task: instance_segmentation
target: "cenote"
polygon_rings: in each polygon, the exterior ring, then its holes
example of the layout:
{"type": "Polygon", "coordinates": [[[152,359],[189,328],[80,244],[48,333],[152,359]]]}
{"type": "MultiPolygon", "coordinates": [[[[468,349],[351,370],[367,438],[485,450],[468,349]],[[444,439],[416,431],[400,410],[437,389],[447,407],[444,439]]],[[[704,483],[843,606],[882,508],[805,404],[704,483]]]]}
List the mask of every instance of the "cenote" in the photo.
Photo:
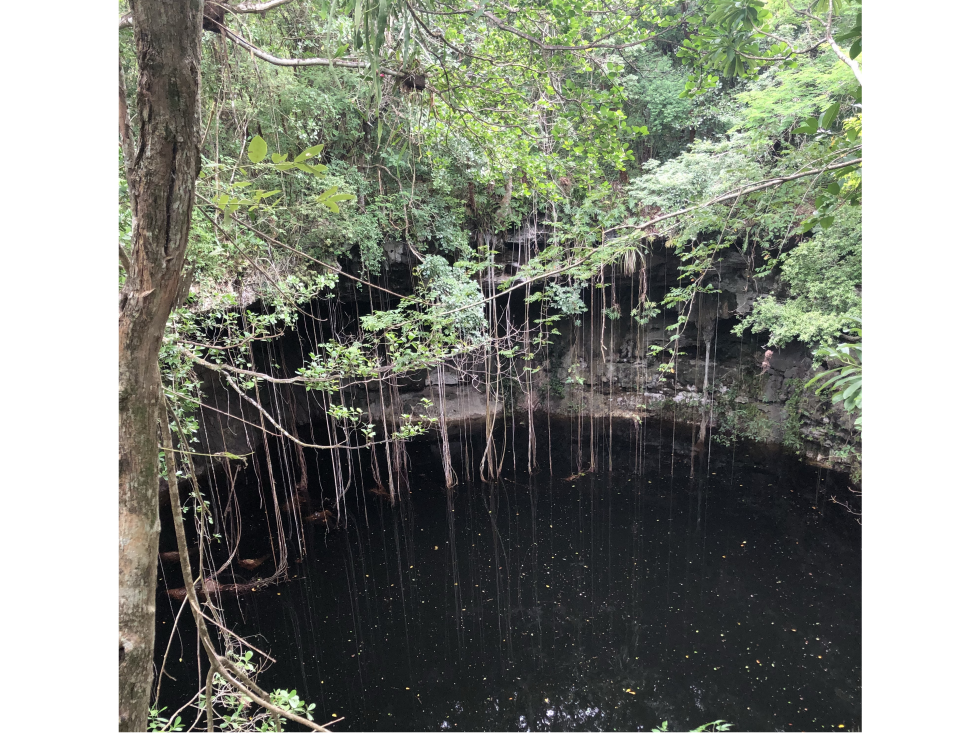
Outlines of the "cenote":
{"type": "MultiPolygon", "coordinates": [[[[220,596],[227,627],[276,659],[258,678],[264,688],[296,689],[303,700],[316,703],[316,721],[344,717],[333,729],[355,731],[588,731],[653,729],[668,720],[670,730],[686,730],[722,718],[741,731],[861,730],[861,528],[854,516],[830,499],[848,492],[845,478],[762,444],[709,445],[691,453],[689,431],[668,422],[647,424],[597,422],[592,440],[588,422],[550,420],[537,425],[539,470],[527,473],[525,425],[507,426],[509,450],[500,481],[483,483],[474,466],[482,450],[478,436],[460,435],[451,444],[457,466],[470,466],[453,489],[445,489],[437,443],[409,442],[410,480],[394,505],[369,481],[352,482],[330,527],[305,523],[286,530],[290,559],[288,579],[264,588],[220,596]]],[[[275,526],[247,503],[268,492],[268,477],[255,472],[236,481],[242,508],[241,558],[267,553],[275,526]]],[[[162,684],[161,702],[173,711],[194,695],[199,681],[188,665],[174,666],[162,684]]],[[[163,595],[158,603],[157,666],[168,643],[178,602],[163,595]]],[[[169,655],[194,655],[193,626],[183,614],[169,655]]],[[[315,496],[325,460],[310,454],[310,492],[315,496]]],[[[270,574],[271,562],[251,573],[235,570],[239,584],[270,574]]],[[[179,586],[178,574],[163,566],[166,584],[179,586]]],[[[323,480],[327,500],[335,490],[323,480]]]]}

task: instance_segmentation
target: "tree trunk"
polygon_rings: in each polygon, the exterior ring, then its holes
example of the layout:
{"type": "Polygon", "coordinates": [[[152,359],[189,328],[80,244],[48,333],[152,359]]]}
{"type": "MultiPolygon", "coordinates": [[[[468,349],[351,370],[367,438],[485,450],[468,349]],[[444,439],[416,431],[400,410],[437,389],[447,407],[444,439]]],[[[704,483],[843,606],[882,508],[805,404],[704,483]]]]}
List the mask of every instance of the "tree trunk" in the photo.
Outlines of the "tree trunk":
{"type": "Polygon", "coordinates": [[[120,731],[146,731],[150,691],[153,677],[156,571],[159,532],[158,481],[159,352],[168,315],[186,291],[187,279],[182,277],[197,176],[200,168],[199,99],[203,2],[199,0],[132,0],[133,28],[139,71],[137,101],[139,136],[128,177],[133,205],[132,254],[129,274],[119,301],[119,723],[120,731]]]}

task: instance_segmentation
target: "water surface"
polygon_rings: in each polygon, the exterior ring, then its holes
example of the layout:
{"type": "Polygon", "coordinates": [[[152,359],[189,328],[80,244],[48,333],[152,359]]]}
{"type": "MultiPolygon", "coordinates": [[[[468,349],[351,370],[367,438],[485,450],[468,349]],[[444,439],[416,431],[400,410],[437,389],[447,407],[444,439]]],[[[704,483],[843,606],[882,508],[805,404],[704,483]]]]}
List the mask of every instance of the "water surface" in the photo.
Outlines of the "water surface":
{"type": "Polygon", "coordinates": [[[531,476],[508,462],[507,476],[493,485],[462,479],[458,488],[446,492],[434,449],[421,443],[412,448],[411,493],[394,507],[374,493],[350,490],[345,529],[306,528],[309,556],[291,572],[297,577],[268,591],[224,600],[229,624],[278,659],[260,679],[264,688],[289,687],[317,705],[317,720],[345,717],[335,730],[422,731],[447,730],[649,730],[668,719],[670,730],[687,730],[716,718],[731,721],[737,731],[859,730],[861,721],[860,624],[860,525],[828,497],[847,494],[844,479],[769,450],[717,445],[695,459],[692,479],[688,452],[672,453],[676,438],[648,428],[643,436],[626,426],[596,440],[597,470],[579,475],[573,427],[553,424],[549,473],[546,435],[539,435],[541,471],[531,476]]]}

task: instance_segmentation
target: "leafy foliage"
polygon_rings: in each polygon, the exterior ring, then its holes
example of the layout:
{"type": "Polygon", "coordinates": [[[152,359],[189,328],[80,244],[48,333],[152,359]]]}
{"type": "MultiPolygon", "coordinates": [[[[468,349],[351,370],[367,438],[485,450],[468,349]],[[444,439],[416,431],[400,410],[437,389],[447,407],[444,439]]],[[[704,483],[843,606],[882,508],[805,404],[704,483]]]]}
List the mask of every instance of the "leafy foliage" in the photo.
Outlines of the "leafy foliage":
{"type": "MultiPolygon", "coordinates": [[[[219,730],[229,732],[281,732],[287,721],[285,717],[262,710],[255,710],[253,701],[230,684],[218,673],[213,673],[213,709],[215,716],[215,724],[219,730]]],[[[270,702],[284,710],[304,717],[310,721],[314,720],[315,703],[307,703],[301,699],[295,690],[276,689],[270,692],[270,702]]],[[[241,670],[255,675],[259,672],[253,660],[253,652],[249,650],[242,653],[232,653],[228,658],[241,670]]],[[[198,709],[205,710],[206,700],[202,695],[197,703],[198,709]]]]}
{"type": "Polygon", "coordinates": [[[847,326],[860,317],[861,309],[860,288],[862,277],[860,210],[848,206],[842,213],[835,226],[828,230],[821,231],[777,258],[785,297],[765,296],[756,301],[751,312],[735,328],[735,333],[770,331],[768,342],[772,347],[783,347],[794,339],[810,345],[828,345],[846,330],[847,326]]]}
{"type": "MultiPolygon", "coordinates": [[[[815,360],[837,365],[818,374],[807,383],[807,387],[822,381],[817,394],[829,389],[833,393],[832,404],[842,403],[847,412],[859,414],[854,424],[862,430],[862,387],[862,343],[842,343],[835,346],[822,346],[814,352],[815,360]]],[[[862,328],[854,328],[853,331],[857,337],[862,337],[862,328]]]]}

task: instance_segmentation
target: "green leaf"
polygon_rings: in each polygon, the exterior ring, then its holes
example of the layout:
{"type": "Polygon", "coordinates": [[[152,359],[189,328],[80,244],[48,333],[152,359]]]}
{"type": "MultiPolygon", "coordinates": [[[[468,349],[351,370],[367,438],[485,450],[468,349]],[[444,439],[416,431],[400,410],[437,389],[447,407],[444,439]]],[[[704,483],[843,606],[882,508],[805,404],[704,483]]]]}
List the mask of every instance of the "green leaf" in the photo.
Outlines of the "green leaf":
{"type": "Polygon", "coordinates": [[[849,56],[851,60],[855,60],[859,56],[862,51],[862,39],[859,39],[852,44],[849,52],[849,56]]]}
{"type": "Polygon", "coordinates": [[[841,105],[837,102],[830,105],[820,116],[818,122],[818,127],[822,129],[829,129],[833,123],[841,105]]]}
{"type": "Polygon", "coordinates": [[[830,216],[822,218],[818,221],[822,229],[827,229],[831,226],[835,220],[834,216],[830,216]]]}
{"type": "Polygon", "coordinates": [[[814,135],[818,129],[817,119],[814,117],[809,117],[801,125],[791,131],[792,134],[801,134],[814,135]]]}
{"type": "Polygon", "coordinates": [[[323,202],[331,211],[335,213],[339,213],[339,207],[333,201],[328,199],[323,202]]]}
{"type": "Polygon", "coordinates": [[[352,200],[356,198],[356,196],[351,194],[339,194],[331,198],[334,202],[352,200]]]}
{"type": "Polygon", "coordinates": [[[837,375],[826,381],[823,385],[819,387],[816,391],[818,393],[822,392],[822,391],[831,387],[842,379],[840,375],[837,375]]]}
{"type": "Polygon", "coordinates": [[[317,155],[323,150],[324,146],[325,145],[321,144],[320,145],[312,146],[303,151],[294,158],[294,163],[299,163],[317,155]]]}
{"type": "Polygon", "coordinates": [[[840,194],[840,187],[839,183],[833,182],[826,186],[826,191],[834,196],[840,194]]]}
{"type": "Polygon", "coordinates": [[[270,156],[273,163],[281,163],[287,159],[287,155],[285,154],[274,153],[270,156]]]}
{"type": "Polygon", "coordinates": [[[256,164],[262,161],[267,155],[268,150],[266,142],[259,136],[255,136],[249,145],[248,150],[248,156],[251,162],[256,164]]]}

